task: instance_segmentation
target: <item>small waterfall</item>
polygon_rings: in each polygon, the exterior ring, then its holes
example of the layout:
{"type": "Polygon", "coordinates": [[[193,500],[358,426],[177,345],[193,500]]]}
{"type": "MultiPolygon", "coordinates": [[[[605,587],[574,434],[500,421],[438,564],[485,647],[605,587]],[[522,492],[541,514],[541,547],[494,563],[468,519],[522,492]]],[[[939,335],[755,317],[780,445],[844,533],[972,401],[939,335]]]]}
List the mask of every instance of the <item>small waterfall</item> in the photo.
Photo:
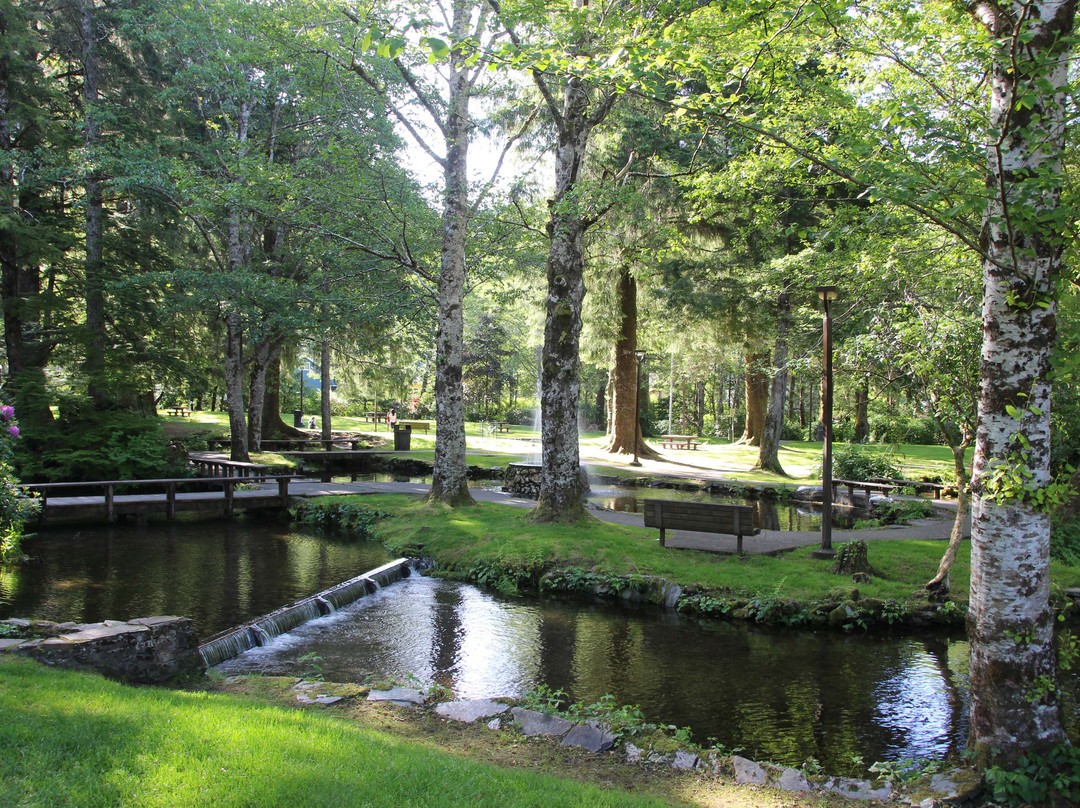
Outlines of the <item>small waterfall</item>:
{"type": "Polygon", "coordinates": [[[287,632],[293,628],[310,620],[320,617],[322,613],[315,598],[310,598],[271,613],[257,620],[253,625],[262,630],[271,638],[287,632]]]}
{"type": "Polygon", "coordinates": [[[235,657],[256,646],[255,639],[246,627],[235,629],[200,646],[199,651],[204,663],[208,668],[235,657]]]}
{"type": "Polygon", "coordinates": [[[400,558],[310,597],[269,613],[211,639],[198,649],[207,667],[212,667],[255,647],[266,645],[275,637],[285,633],[308,621],[331,613],[418,571],[434,568],[432,559],[412,559],[400,558]]]}

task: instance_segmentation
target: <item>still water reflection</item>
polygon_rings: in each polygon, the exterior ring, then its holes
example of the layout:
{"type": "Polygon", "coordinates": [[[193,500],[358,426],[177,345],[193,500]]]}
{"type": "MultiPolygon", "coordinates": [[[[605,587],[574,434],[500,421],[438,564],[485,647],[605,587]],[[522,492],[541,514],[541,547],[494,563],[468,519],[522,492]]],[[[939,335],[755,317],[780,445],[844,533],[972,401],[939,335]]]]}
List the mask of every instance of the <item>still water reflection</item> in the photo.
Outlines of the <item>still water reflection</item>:
{"type": "Polygon", "coordinates": [[[318,592],[379,565],[391,558],[380,543],[351,541],[339,535],[322,535],[301,525],[235,520],[156,523],[141,527],[134,525],[98,526],[42,532],[23,543],[24,551],[35,560],[31,565],[0,567],[0,617],[31,617],[59,621],[93,622],[108,619],[124,620],[153,615],[180,615],[192,618],[200,638],[318,592]]]}
{"type": "MultiPolygon", "coordinates": [[[[593,482],[587,498],[590,503],[599,507],[622,512],[639,513],[643,511],[643,500],[647,498],[749,505],[754,509],[754,524],[758,529],[780,531],[817,531],[821,529],[820,505],[786,500],[752,499],[729,495],[714,495],[704,491],[685,491],[674,489],[629,488],[593,482]]],[[[406,482],[431,485],[431,477],[399,475],[384,473],[365,473],[348,476],[326,477],[326,481],[343,482],[406,482]]],[[[851,528],[857,520],[868,518],[866,508],[852,508],[835,505],[833,511],[833,525],[841,529],[851,528]]],[[[502,490],[501,481],[485,480],[469,480],[468,487],[492,490],[502,490]]]]}
{"type": "Polygon", "coordinates": [[[462,698],[518,696],[541,684],[566,691],[575,701],[594,702],[610,692],[620,704],[639,704],[651,721],[691,727],[696,738],[743,748],[752,757],[796,764],[815,757],[831,771],[847,771],[855,754],[871,761],[943,756],[961,751],[965,734],[967,642],[939,634],[915,637],[849,636],[834,632],[770,631],[727,622],[700,622],[674,615],[498,597],[467,585],[416,576],[335,614],[315,621],[218,667],[224,673],[302,674],[311,663],[300,658],[313,652],[326,679],[341,681],[416,676],[423,684],[440,683],[462,698]]]}

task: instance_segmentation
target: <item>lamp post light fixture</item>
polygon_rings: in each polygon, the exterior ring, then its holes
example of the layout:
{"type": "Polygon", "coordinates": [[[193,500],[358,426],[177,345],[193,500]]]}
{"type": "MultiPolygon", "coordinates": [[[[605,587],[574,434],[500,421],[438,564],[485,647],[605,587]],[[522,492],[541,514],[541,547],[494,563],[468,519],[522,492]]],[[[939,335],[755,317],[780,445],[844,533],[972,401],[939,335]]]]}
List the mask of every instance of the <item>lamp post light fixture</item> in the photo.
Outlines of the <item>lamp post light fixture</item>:
{"type": "Polygon", "coordinates": [[[634,351],[636,362],[635,385],[635,433],[633,438],[634,448],[634,455],[630,465],[635,467],[641,465],[638,456],[638,448],[641,431],[641,421],[640,382],[641,366],[646,354],[646,350],[638,349],[634,351]]]}
{"type": "Polygon", "coordinates": [[[819,286],[817,292],[823,303],[823,343],[824,365],[824,386],[822,402],[823,437],[823,452],[822,475],[823,490],[822,511],[822,536],[821,547],[813,552],[813,557],[830,558],[835,557],[835,551],[832,546],[832,511],[833,499],[832,466],[833,388],[832,345],[830,302],[837,299],[839,290],[837,286],[819,286]]]}

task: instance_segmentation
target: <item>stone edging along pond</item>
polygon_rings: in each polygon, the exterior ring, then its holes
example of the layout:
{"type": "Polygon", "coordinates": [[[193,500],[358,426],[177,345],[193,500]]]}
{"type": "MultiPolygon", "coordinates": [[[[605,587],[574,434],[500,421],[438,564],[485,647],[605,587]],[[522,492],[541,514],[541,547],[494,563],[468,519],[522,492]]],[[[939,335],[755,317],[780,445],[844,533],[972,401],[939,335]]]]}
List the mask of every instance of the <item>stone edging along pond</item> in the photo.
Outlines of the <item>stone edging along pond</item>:
{"type": "Polygon", "coordinates": [[[983,789],[982,780],[976,771],[962,767],[921,777],[898,787],[887,779],[874,781],[809,773],[801,769],[758,762],[718,750],[678,744],[672,738],[658,739],[653,735],[635,737],[638,742],[618,737],[603,720],[582,720],[557,712],[544,712],[513,705],[513,700],[481,699],[431,703],[419,689],[397,686],[386,690],[371,689],[366,695],[353,686],[299,679],[291,686],[297,701],[305,705],[331,705],[345,698],[358,697],[408,708],[428,709],[447,720],[470,724],[483,722],[489,731],[514,732],[529,738],[545,739],[564,747],[578,747],[591,754],[611,753],[620,755],[626,764],[702,773],[722,777],[740,785],[760,786],[795,792],[816,792],[832,794],[852,800],[888,802],[918,806],[937,806],[947,802],[972,798],[983,789]]]}

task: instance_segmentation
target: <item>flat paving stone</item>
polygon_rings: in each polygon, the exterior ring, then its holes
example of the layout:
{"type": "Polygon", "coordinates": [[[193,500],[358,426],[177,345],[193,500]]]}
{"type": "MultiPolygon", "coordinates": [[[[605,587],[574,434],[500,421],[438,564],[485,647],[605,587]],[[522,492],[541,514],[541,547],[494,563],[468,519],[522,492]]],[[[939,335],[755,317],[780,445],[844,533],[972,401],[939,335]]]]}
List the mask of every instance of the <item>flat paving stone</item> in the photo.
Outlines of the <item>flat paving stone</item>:
{"type": "Polygon", "coordinates": [[[367,700],[372,701],[387,701],[400,706],[422,706],[425,700],[419,690],[411,688],[396,687],[388,690],[372,690],[368,695],[367,700]]]}
{"type": "Polygon", "coordinates": [[[514,707],[511,712],[514,720],[520,725],[522,733],[527,736],[550,736],[561,737],[567,734],[574,726],[572,722],[557,716],[551,716],[537,711],[514,707]]]}
{"type": "Polygon", "coordinates": [[[561,746],[571,746],[584,748],[588,751],[596,753],[611,750],[614,745],[614,737],[594,722],[588,722],[583,724],[577,724],[564,736],[561,742],[561,746]]]}
{"type": "Polygon", "coordinates": [[[505,713],[511,709],[508,705],[488,699],[482,700],[469,700],[439,703],[436,707],[435,712],[447,718],[465,723],[472,723],[480,719],[489,718],[505,713]]]}

